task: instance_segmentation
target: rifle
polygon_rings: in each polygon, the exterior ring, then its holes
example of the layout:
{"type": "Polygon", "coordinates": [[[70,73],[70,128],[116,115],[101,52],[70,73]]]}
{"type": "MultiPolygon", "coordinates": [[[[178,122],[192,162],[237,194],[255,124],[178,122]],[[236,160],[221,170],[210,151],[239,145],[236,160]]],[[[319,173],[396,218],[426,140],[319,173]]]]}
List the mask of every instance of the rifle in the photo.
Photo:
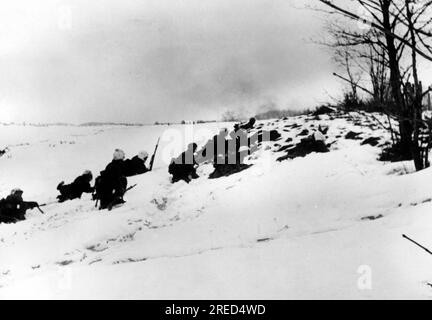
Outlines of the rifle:
{"type": "Polygon", "coordinates": [[[155,149],[150,161],[149,166],[149,171],[152,171],[153,166],[156,153],[159,145],[160,138],[159,136],[157,143],[155,147],[155,149]]]}
{"type": "Polygon", "coordinates": [[[58,200],[54,200],[56,201],[53,201],[45,203],[39,205],[39,207],[43,207],[48,206],[53,204],[58,203],[58,200]]]}
{"type": "Polygon", "coordinates": [[[413,243],[427,252],[432,255],[432,252],[430,250],[423,246],[418,243],[407,236],[405,235],[403,235],[403,239],[404,238],[413,243]]]}
{"type": "Polygon", "coordinates": [[[137,186],[137,184],[135,184],[129,187],[125,190],[125,193],[130,190],[137,186]]]}
{"type": "MultiPolygon", "coordinates": [[[[130,186],[125,190],[124,194],[128,191],[132,189],[137,186],[137,184],[133,184],[135,185],[130,186]]],[[[97,208],[99,200],[99,198],[96,198],[95,207],[96,208],[97,208]]]]}
{"type": "Polygon", "coordinates": [[[39,205],[37,205],[36,208],[43,214],[45,214],[45,212],[41,209],[39,205]]]}
{"type": "Polygon", "coordinates": [[[37,208],[42,214],[46,213],[41,209],[39,204],[36,202],[24,202],[23,206],[24,205],[27,211],[27,209],[30,209],[37,208]]]}
{"type": "MultiPolygon", "coordinates": [[[[107,207],[108,211],[111,211],[113,208],[113,203],[117,200],[112,201],[114,202],[109,203],[107,207]]],[[[126,189],[123,195],[128,191],[132,189],[138,185],[136,184],[135,184],[131,186],[126,189]]]]}

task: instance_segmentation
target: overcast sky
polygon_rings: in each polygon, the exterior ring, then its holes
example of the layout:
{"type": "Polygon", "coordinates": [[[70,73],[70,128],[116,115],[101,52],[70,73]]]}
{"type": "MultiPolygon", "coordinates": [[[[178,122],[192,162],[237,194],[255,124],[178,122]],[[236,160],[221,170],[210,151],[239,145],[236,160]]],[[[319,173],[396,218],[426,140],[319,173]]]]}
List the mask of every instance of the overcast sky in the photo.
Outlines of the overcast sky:
{"type": "Polygon", "coordinates": [[[321,32],[322,22],[314,12],[294,8],[303,6],[303,1],[285,0],[49,0],[2,0],[0,7],[0,121],[56,122],[115,121],[145,122],[219,118],[226,109],[242,110],[246,116],[252,115],[260,105],[273,102],[282,108],[302,109],[329,100],[328,93],[335,94],[341,85],[330,75],[333,68],[328,52],[309,40],[321,32]]]}

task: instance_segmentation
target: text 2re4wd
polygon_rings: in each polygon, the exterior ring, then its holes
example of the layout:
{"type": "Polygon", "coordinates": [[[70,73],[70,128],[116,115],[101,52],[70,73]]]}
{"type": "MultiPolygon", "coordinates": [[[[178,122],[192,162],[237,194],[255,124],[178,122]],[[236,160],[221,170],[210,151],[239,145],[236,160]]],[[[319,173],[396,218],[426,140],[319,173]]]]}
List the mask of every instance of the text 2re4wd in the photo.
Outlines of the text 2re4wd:
{"type": "Polygon", "coordinates": [[[264,305],[246,305],[224,304],[211,304],[206,307],[204,306],[179,306],[174,304],[171,306],[167,306],[164,311],[165,315],[188,315],[196,318],[199,314],[218,315],[261,315],[265,314],[266,310],[264,305]]]}

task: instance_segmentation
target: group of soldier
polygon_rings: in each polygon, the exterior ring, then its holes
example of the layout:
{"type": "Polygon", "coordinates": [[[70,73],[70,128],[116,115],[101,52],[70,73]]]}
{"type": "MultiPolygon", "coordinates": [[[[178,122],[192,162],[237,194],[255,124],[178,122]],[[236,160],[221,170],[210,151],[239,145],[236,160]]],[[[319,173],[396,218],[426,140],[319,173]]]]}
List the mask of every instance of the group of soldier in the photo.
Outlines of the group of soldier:
{"type": "MultiPolygon", "coordinates": [[[[94,176],[90,170],[86,170],[70,184],[65,184],[63,181],[58,184],[57,189],[60,193],[57,197],[57,202],[61,203],[70,200],[81,198],[83,193],[89,193],[93,194],[93,200],[99,201],[99,209],[112,209],[113,206],[124,203],[123,196],[127,189],[127,177],[145,173],[150,171],[146,166],[146,161],[148,158],[148,153],[144,150],[131,159],[125,159],[125,154],[121,149],[116,149],[112,160],[95,180],[94,186],[90,186],[94,176]]],[[[24,220],[26,211],[30,209],[37,208],[42,212],[44,212],[39,208],[47,204],[40,205],[36,202],[23,201],[23,190],[15,187],[7,197],[0,200],[0,223],[13,223],[19,221],[24,220]]]]}
{"type": "Polygon", "coordinates": [[[196,143],[191,143],[186,150],[179,156],[172,160],[168,168],[168,172],[172,175],[172,183],[182,180],[188,183],[192,180],[199,178],[196,170],[199,165],[205,163],[213,163],[214,172],[210,174],[209,178],[215,178],[239,171],[244,167],[244,160],[246,156],[251,154],[256,146],[248,136],[249,130],[253,128],[256,122],[255,118],[251,118],[247,123],[234,125],[234,130],[230,132],[227,128],[223,128],[215,135],[198,151],[198,147],[196,143]]]}
{"type": "MultiPolygon", "coordinates": [[[[228,172],[238,170],[243,166],[243,161],[246,155],[251,153],[251,146],[247,136],[249,131],[255,125],[255,119],[251,118],[246,124],[236,124],[233,131],[229,133],[228,129],[224,128],[204,145],[202,149],[197,152],[198,147],[196,143],[190,143],[186,151],[173,159],[168,167],[168,171],[172,176],[171,182],[175,183],[182,180],[188,183],[192,180],[199,178],[196,171],[199,164],[212,161],[215,171],[210,177],[216,177],[224,175],[228,172]]],[[[145,150],[131,159],[125,159],[124,150],[116,149],[113,155],[113,159],[95,180],[94,186],[90,185],[93,179],[92,171],[87,170],[70,184],[65,184],[63,180],[57,187],[59,194],[56,202],[64,202],[68,200],[79,199],[83,193],[91,193],[100,210],[105,209],[111,210],[112,208],[125,202],[123,198],[125,193],[134,186],[128,188],[127,177],[143,174],[152,170],[155,153],[152,155],[149,168],[145,165],[149,155],[145,150]]],[[[23,191],[19,189],[13,189],[8,197],[0,200],[0,223],[13,223],[25,219],[25,214],[28,209],[38,208],[42,212],[40,207],[48,204],[40,205],[36,202],[23,201],[23,191]]]]}

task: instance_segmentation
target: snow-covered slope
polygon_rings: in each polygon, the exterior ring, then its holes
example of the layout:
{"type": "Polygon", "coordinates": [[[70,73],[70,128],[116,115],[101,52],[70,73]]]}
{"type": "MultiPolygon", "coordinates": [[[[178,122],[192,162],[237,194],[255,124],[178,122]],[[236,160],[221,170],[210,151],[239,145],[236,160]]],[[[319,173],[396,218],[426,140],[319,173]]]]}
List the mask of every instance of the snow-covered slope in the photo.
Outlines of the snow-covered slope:
{"type": "MultiPolygon", "coordinates": [[[[139,184],[125,196],[127,204],[110,212],[96,210],[88,194],[80,200],[45,207],[45,215],[29,210],[26,221],[13,225],[0,224],[0,298],[113,298],[208,299],[387,298],[431,298],[432,290],[427,282],[432,280],[431,257],[401,237],[405,233],[432,247],[431,217],[432,193],[428,187],[432,178],[432,169],[414,174],[411,162],[392,164],[376,161],[380,148],[360,144],[368,137],[379,137],[381,145],[391,139],[375,119],[358,113],[302,117],[260,122],[264,129],[277,129],[283,136],[278,142],[265,142],[261,149],[248,160],[253,166],[247,170],[224,178],[209,180],[210,164],[199,167],[200,178],[188,185],[184,183],[170,184],[166,163],[173,145],[180,150],[194,135],[202,144],[224,124],[205,124],[192,128],[183,126],[158,127],[96,127],[88,128],[66,127],[0,127],[1,144],[10,146],[10,152],[0,159],[0,194],[4,196],[15,186],[23,187],[25,199],[45,202],[55,199],[57,183],[63,180],[70,181],[85,169],[98,173],[110,160],[112,149],[122,147],[130,157],[142,149],[152,151],[158,136],[162,136],[162,143],[153,172],[129,179],[129,184],[139,184]],[[299,140],[298,134],[306,128],[311,132],[320,125],[329,127],[327,135],[332,151],[324,154],[314,153],[302,158],[281,162],[275,160],[285,153],[276,151],[299,140]],[[349,131],[362,132],[359,140],[344,139],[349,131]]],[[[378,114],[374,116],[383,123],[387,120],[378,114]]]]}

